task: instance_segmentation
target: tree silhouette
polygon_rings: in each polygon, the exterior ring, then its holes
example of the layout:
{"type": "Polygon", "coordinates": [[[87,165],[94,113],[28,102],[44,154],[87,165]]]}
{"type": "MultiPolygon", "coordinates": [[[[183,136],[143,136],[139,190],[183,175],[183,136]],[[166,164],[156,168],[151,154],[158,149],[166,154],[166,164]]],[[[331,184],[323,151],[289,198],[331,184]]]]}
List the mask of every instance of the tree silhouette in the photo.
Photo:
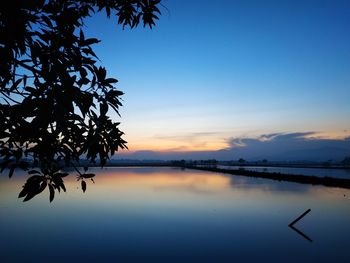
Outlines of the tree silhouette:
{"type": "Polygon", "coordinates": [[[350,167],[350,157],[345,157],[341,162],[342,165],[345,166],[350,167]]]}
{"type": "Polygon", "coordinates": [[[120,98],[123,93],[115,87],[117,80],[108,76],[105,68],[97,65],[97,57],[91,46],[98,43],[99,39],[86,37],[83,30],[84,19],[98,12],[105,12],[108,18],[117,17],[116,22],[123,27],[133,28],[141,24],[152,28],[158,18],[160,0],[87,0],[83,1],[63,0],[11,0],[1,5],[0,12],[0,158],[1,172],[8,171],[10,178],[16,169],[27,170],[30,176],[19,195],[27,201],[48,188],[51,202],[54,198],[55,191],[65,190],[63,178],[69,174],[61,171],[64,166],[75,166],[82,189],[85,193],[87,178],[92,180],[93,174],[87,173],[87,167],[82,171],[78,168],[80,160],[83,156],[91,162],[104,166],[109,158],[120,148],[126,148],[126,141],[122,139],[123,132],[118,128],[119,123],[112,120],[109,115],[110,110],[117,113],[121,105],[120,98]]]}
{"type": "Polygon", "coordinates": [[[241,157],[238,161],[238,163],[242,164],[246,163],[246,160],[242,158],[241,157]]]}

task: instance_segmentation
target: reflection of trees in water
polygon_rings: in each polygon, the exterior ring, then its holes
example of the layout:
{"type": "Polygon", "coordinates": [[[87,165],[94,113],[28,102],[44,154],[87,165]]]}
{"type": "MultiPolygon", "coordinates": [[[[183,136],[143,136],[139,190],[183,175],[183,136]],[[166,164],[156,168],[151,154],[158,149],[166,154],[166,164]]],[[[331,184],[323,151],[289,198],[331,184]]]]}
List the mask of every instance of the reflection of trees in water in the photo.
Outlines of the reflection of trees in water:
{"type": "Polygon", "coordinates": [[[297,174],[309,176],[317,176],[322,177],[326,176],[338,178],[349,178],[350,173],[350,169],[345,169],[334,168],[336,169],[328,168],[313,168],[291,167],[252,167],[246,166],[245,169],[248,170],[260,172],[271,172],[287,174],[297,174]]]}

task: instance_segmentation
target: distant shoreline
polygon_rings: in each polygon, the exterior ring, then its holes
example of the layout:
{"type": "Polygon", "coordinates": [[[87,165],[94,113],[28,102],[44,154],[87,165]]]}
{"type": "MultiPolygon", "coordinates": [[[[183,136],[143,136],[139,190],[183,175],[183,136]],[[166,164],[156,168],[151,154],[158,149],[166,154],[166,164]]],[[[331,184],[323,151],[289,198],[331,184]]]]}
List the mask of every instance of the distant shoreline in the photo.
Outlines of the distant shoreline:
{"type": "Polygon", "coordinates": [[[296,174],[286,174],[274,172],[260,172],[248,170],[231,170],[212,167],[185,166],[182,168],[198,170],[204,171],[215,172],[240,176],[244,176],[257,178],[270,179],[280,181],[294,182],[296,183],[316,185],[321,185],[329,187],[336,187],[350,189],[350,179],[337,178],[331,177],[323,177],[311,176],[296,174]]]}

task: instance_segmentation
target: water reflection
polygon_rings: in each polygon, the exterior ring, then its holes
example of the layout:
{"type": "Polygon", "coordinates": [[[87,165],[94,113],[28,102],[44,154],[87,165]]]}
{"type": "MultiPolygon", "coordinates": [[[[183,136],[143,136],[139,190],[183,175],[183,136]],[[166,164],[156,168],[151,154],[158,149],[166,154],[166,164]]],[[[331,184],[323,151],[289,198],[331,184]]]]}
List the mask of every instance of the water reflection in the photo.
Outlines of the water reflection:
{"type": "Polygon", "coordinates": [[[322,168],[312,168],[290,167],[278,167],[260,166],[262,167],[256,166],[246,166],[242,167],[222,165],[217,165],[218,168],[231,170],[240,169],[261,172],[278,173],[287,174],[291,174],[311,176],[325,177],[329,177],[349,179],[350,177],[350,169],[346,168],[342,169],[322,168]]]}
{"type": "Polygon", "coordinates": [[[349,190],[291,183],[198,171],[167,168],[108,168],[97,171],[96,184],[89,184],[87,192],[83,194],[73,175],[66,183],[68,193],[61,193],[51,205],[48,201],[48,193],[37,197],[25,204],[16,198],[25,178],[17,176],[10,180],[5,177],[0,177],[0,231],[2,235],[0,242],[1,262],[18,262],[26,260],[40,262],[84,261],[157,262],[248,262],[256,261],[277,262],[347,262],[350,254],[346,244],[350,234],[349,190]],[[313,243],[306,242],[287,227],[290,221],[306,208],[311,208],[313,212],[299,222],[297,228],[301,229],[313,239],[313,243]]]}

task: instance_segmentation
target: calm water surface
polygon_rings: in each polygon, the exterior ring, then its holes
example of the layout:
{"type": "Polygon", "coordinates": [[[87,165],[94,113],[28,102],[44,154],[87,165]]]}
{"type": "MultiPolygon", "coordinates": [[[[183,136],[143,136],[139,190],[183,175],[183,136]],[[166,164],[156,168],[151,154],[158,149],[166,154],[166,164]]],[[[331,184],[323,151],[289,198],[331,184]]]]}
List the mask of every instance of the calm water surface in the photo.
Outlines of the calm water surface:
{"type": "Polygon", "coordinates": [[[78,183],[72,175],[66,183],[68,191],[57,196],[52,204],[48,202],[48,192],[25,204],[16,198],[26,177],[18,175],[9,180],[4,174],[0,178],[0,262],[339,262],[350,262],[350,190],[313,186],[228,175],[200,171],[165,168],[108,168],[103,170],[95,170],[98,174],[95,185],[89,182],[87,192],[83,194],[78,183]],[[288,227],[289,223],[308,208],[313,210],[295,226],[306,234],[313,242],[307,240],[288,227]]]}

